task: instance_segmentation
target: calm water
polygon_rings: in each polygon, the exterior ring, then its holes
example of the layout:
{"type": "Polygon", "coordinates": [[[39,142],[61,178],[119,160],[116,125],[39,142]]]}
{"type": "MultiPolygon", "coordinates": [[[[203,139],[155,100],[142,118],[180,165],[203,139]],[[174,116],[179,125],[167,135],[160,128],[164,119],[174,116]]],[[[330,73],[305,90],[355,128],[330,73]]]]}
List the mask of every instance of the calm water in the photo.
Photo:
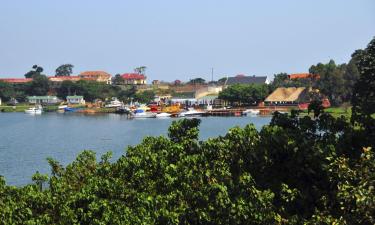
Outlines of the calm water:
{"type": "MultiPolygon", "coordinates": [[[[113,114],[97,115],[64,114],[52,113],[46,113],[42,115],[29,115],[22,113],[0,113],[0,174],[6,178],[7,184],[12,185],[23,185],[31,182],[31,175],[37,171],[44,173],[49,173],[50,169],[46,160],[47,157],[51,157],[57,160],[64,165],[69,163],[74,160],[78,153],[85,149],[95,150],[98,157],[109,150],[113,152],[113,158],[117,159],[124,153],[127,146],[138,144],[146,135],[153,136],[166,135],[168,128],[174,119],[129,119],[125,116],[113,114]]],[[[270,117],[204,117],[200,126],[200,138],[203,139],[220,135],[224,135],[228,129],[237,125],[242,127],[249,123],[254,123],[258,129],[270,122],[270,117]]]]}

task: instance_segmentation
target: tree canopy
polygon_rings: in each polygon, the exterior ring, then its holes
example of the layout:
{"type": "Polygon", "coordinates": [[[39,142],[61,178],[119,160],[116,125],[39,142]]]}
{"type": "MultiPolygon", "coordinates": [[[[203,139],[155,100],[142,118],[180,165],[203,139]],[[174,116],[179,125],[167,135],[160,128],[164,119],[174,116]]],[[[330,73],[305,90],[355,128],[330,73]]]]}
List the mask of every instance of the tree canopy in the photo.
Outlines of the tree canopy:
{"type": "Polygon", "coordinates": [[[231,104],[244,105],[242,104],[249,105],[255,105],[262,101],[266,98],[269,93],[269,90],[266,84],[236,84],[228,87],[219,93],[219,99],[225,100],[231,103],[231,104]]]}
{"type": "Polygon", "coordinates": [[[44,69],[41,67],[37,65],[33,65],[32,68],[32,70],[31,70],[24,75],[26,79],[27,78],[33,78],[33,77],[38,75],[42,75],[42,73],[44,69]]]}
{"type": "Polygon", "coordinates": [[[64,65],[60,65],[57,69],[56,67],[55,74],[56,77],[63,76],[70,76],[73,72],[73,67],[75,67],[71,64],[62,64],[64,65]]]}

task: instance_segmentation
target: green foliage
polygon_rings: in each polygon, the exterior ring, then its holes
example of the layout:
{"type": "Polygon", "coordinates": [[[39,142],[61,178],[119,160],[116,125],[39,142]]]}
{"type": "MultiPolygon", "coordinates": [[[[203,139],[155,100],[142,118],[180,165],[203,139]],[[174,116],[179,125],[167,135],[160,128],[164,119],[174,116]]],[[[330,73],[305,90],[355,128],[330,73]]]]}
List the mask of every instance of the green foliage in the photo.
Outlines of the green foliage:
{"type": "Polygon", "coordinates": [[[113,84],[123,84],[124,83],[124,79],[123,78],[120,74],[116,74],[113,82],[115,83],[113,84]]]}
{"type": "MultiPolygon", "coordinates": [[[[355,85],[355,90],[353,96],[352,102],[353,106],[353,117],[354,121],[359,122],[365,125],[372,122],[371,115],[375,113],[375,37],[369,44],[366,49],[357,55],[357,66],[360,73],[360,77],[358,81],[355,85]]],[[[375,123],[370,125],[375,126],[375,123]]]]}
{"type": "Polygon", "coordinates": [[[15,92],[14,94],[14,89],[11,84],[4,82],[0,81],[0,97],[2,100],[3,101],[9,101],[13,96],[14,98],[15,92]]]}
{"type": "Polygon", "coordinates": [[[144,90],[146,91],[141,91],[136,93],[134,96],[134,100],[135,100],[142,103],[148,103],[153,101],[155,96],[155,92],[151,90],[144,90]]]}
{"type": "Polygon", "coordinates": [[[35,76],[42,75],[43,69],[43,68],[37,65],[33,65],[32,70],[31,70],[24,75],[26,79],[27,78],[33,78],[35,76]]]}
{"type": "Polygon", "coordinates": [[[47,94],[49,90],[50,86],[48,78],[44,75],[40,75],[36,74],[33,77],[33,79],[29,86],[27,88],[27,94],[31,96],[42,96],[47,95],[47,94]]]}
{"type": "Polygon", "coordinates": [[[55,69],[55,75],[56,77],[61,76],[70,76],[73,72],[73,67],[75,67],[71,64],[64,64],[55,69]]]}
{"type": "Polygon", "coordinates": [[[269,92],[267,85],[263,84],[236,84],[228,87],[218,94],[220,99],[225,100],[233,104],[244,105],[242,104],[248,105],[252,105],[256,104],[265,99],[269,92]]]}

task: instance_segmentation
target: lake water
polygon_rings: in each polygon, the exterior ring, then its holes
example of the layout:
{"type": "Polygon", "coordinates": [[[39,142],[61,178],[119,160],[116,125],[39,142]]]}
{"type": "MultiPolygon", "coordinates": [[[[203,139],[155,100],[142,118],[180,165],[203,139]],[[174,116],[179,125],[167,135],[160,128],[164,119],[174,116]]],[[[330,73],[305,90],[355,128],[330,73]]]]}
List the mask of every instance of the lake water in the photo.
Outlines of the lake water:
{"type": "MultiPolygon", "coordinates": [[[[50,168],[45,158],[52,157],[64,165],[72,162],[81,151],[87,149],[93,150],[97,153],[97,157],[108,151],[112,151],[114,160],[118,158],[125,152],[127,146],[139,144],[144,136],[152,136],[167,135],[168,128],[175,118],[159,119],[128,119],[123,115],[112,114],[94,115],[47,113],[40,115],[29,115],[22,113],[0,113],[0,174],[6,178],[7,184],[12,185],[24,185],[31,182],[31,176],[37,171],[44,173],[50,173],[50,168]]],[[[258,129],[270,122],[271,117],[201,117],[202,121],[200,127],[200,139],[204,140],[210,137],[214,137],[220,135],[224,135],[230,127],[239,126],[244,127],[246,124],[253,123],[258,129]]]]}

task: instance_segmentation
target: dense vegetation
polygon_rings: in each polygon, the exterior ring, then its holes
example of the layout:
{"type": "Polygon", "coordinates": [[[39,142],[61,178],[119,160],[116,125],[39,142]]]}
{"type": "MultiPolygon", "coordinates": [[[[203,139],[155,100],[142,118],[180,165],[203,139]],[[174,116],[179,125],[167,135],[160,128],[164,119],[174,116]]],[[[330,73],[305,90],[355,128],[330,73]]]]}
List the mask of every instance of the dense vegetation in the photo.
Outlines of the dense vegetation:
{"type": "Polygon", "coordinates": [[[92,151],[85,151],[79,155],[75,161],[65,167],[52,159],[48,159],[51,169],[51,176],[36,173],[32,178],[35,183],[22,187],[6,186],[4,178],[0,178],[0,221],[4,224],[375,224],[375,204],[375,120],[372,116],[375,111],[374,103],[375,61],[375,40],[368,47],[359,57],[357,66],[361,75],[354,88],[353,103],[353,114],[350,122],[346,117],[336,118],[324,113],[316,113],[317,118],[299,117],[297,111],[289,115],[275,114],[270,124],[257,131],[253,125],[248,125],[243,128],[236,127],[228,131],[226,135],[199,142],[199,119],[174,121],[169,129],[168,137],[147,137],[137,146],[129,147],[124,155],[114,162],[110,162],[110,153],[103,155],[98,162],[92,151]]]}

